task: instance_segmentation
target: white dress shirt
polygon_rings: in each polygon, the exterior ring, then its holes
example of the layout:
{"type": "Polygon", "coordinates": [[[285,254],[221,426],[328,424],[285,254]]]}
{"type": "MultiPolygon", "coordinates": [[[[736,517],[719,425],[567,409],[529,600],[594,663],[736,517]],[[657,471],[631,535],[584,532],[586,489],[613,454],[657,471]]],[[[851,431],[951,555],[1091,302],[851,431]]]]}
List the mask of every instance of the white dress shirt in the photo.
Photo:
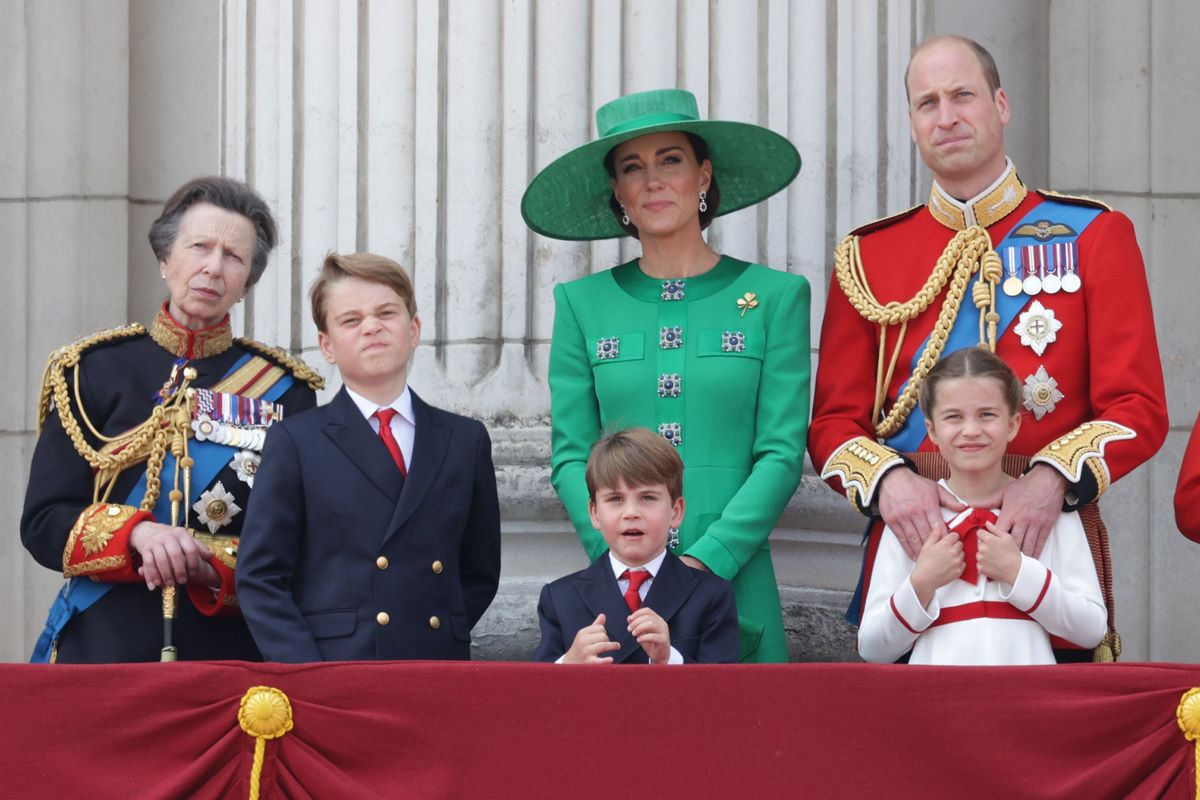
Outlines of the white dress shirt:
{"type": "Polygon", "coordinates": [[[410,389],[406,386],[401,395],[388,404],[381,406],[359,395],[347,386],[347,394],[370,424],[373,431],[378,435],[379,431],[379,419],[373,415],[382,408],[393,408],[396,412],[390,423],[391,431],[400,448],[406,467],[411,470],[413,449],[415,438],[415,420],[410,389]]]}

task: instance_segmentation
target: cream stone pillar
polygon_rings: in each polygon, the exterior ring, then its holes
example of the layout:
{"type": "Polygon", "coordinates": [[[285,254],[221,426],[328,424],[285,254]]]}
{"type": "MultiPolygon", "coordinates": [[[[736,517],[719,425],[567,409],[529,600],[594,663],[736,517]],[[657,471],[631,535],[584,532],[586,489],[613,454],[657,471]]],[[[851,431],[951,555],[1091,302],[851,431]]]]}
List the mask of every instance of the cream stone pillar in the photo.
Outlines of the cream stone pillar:
{"type": "Polygon", "coordinates": [[[27,658],[61,578],[32,561],[19,541],[18,525],[37,422],[36,403],[42,369],[50,350],[78,336],[125,319],[128,206],[128,14],[125,0],[104,0],[84,4],[62,0],[34,3],[4,0],[0,4],[0,172],[0,240],[4,247],[3,270],[6,301],[0,359],[4,385],[0,399],[0,507],[6,509],[5,534],[0,540],[0,581],[6,588],[7,612],[0,616],[0,657],[10,661],[27,658]]]}

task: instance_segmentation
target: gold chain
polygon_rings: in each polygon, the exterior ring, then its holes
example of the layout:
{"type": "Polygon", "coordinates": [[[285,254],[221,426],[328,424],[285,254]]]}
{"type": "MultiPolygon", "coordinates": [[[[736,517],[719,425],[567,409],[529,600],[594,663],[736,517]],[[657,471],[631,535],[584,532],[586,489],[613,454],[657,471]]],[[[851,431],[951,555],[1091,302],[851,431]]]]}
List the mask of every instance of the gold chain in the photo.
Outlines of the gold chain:
{"type": "Polygon", "coordinates": [[[905,302],[880,303],[871,291],[862,262],[858,236],[848,236],[839,245],[835,253],[835,273],[840,286],[852,306],[863,317],[881,328],[879,362],[877,366],[875,411],[873,420],[877,437],[886,439],[899,431],[916,405],[920,388],[927,374],[939,360],[961,305],[969,281],[977,271],[982,271],[982,279],[972,290],[972,301],[980,312],[980,346],[987,346],[994,352],[999,317],[995,309],[995,289],[1003,275],[1003,264],[993,248],[988,232],[978,225],[956,233],[947,245],[925,283],[913,298],[905,302]],[[949,287],[930,337],[905,388],[887,415],[879,419],[907,328],[907,323],[928,309],[948,283],[949,287]],[[901,326],[887,372],[882,369],[888,326],[901,326]]]}

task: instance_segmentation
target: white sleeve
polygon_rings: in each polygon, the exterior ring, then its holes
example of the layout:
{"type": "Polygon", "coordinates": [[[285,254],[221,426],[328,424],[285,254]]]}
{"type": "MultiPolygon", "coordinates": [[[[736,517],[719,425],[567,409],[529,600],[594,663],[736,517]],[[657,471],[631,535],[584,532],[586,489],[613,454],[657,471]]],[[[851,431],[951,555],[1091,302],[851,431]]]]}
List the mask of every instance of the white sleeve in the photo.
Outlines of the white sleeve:
{"type": "Polygon", "coordinates": [[[1027,613],[1048,632],[1083,648],[1095,647],[1107,632],[1107,614],[1092,555],[1078,513],[1062,513],[1058,522],[1050,534],[1039,561],[1023,554],[1021,567],[1013,586],[1000,583],[1000,596],[1019,610],[1027,613]]]}
{"type": "Polygon", "coordinates": [[[861,658],[869,662],[891,663],[911,649],[916,639],[938,617],[939,607],[936,594],[928,610],[921,606],[909,579],[914,563],[906,554],[893,532],[885,526],[873,566],[858,636],[858,647],[861,658]]]}

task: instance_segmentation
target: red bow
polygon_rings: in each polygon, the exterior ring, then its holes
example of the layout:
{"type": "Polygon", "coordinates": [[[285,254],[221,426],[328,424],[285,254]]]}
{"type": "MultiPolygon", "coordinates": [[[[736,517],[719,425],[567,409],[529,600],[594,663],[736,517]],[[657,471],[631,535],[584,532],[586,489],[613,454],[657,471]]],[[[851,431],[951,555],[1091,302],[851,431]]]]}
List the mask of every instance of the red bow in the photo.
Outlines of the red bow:
{"type": "Polygon", "coordinates": [[[962,539],[966,564],[960,579],[972,585],[977,583],[979,575],[977,560],[978,542],[977,532],[981,529],[986,529],[986,523],[995,523],[998,518],[994,511],[986,509],[971,509],[969,514],[964,517],[954,526],[948,530],[956,534],[962,539]]]}

